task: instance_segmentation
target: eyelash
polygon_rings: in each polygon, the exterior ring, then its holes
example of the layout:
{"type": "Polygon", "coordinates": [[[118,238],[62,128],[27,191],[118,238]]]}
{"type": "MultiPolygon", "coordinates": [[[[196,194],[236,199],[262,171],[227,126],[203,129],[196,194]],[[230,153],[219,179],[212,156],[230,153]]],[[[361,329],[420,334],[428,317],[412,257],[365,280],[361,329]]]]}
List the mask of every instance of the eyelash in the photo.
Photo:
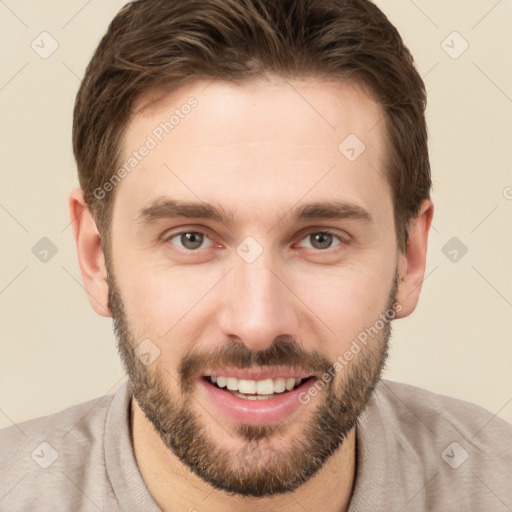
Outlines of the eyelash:
{"type": "MultiPolygon", "coordinates": [[[[306,233],[301,239],[301,241],[305,239],[314,234],[324,234],[331,235],[339,240],[339,243],[333,247],[330,247],[326,249],[319,249],[309,248],[318,253],[327,252],[347,244],[348,240],[344,238],[335,232],[328,229],[323,229],[321,230],[313,230],[306,233]]],[[[164,234],[161,238],[163,243],[168,243],[172,239],[181,235],[190,233],[199,234],[204,236],[212,241],[207,232],[196,229],[198,230],[187,230],[164,234]]],[[[179,249],[188,253],[200,252],[200,249],[192,250],[184,248],[179,248],[179,249]]]]}

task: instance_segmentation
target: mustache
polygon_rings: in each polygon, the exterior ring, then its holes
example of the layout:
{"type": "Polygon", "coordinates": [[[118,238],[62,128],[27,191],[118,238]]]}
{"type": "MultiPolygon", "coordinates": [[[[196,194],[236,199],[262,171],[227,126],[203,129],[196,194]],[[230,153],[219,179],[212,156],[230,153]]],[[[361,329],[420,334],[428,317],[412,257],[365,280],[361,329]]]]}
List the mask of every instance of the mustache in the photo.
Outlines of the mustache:
{"type": "Polygon", "coordinates": [[[263,367],[267,368],[282,367],[292,368],[306,372],[319,378],[331,368],[334,363],[318,350],[306,351],[293,337],[284,335],[276,337],[268,348],[260,351],[252,351],[245,345],[230,338],[218,349],[214,352],[204,352],[194,349],[183,358],[178,369],[178,375],[183,391],[187,392],[191,389],[197,375],[207,370],[230,368],[236,368],[245,369],[263,367]]]}

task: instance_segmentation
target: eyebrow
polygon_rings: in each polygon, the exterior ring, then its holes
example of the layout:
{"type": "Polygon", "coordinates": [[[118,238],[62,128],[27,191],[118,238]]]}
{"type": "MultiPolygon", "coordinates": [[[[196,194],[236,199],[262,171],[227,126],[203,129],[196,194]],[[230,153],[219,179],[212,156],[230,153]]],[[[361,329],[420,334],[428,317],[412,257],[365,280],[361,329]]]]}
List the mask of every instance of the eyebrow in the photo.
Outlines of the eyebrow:
{"type": "Polygon", "coordinates": [[[351,219],[363,221],[367,223],[374,223],[372,215],[364,208],[354,203],[339,201],[326,201],[320,202],[306,203],[295,208],[288,214],[284,216],[296,221],[309,220],[334,220],[351,219]]]}
{"type": "MultiPolygon", "coordinates": [[[[233,211],[227,211],[222,207],[209,203],[184,201],[167,198],[157,198],[147,206],[141,209],[137,218],[138,223],[149,224],[161,219],[188,218],[212,220],[228,226],[233,225],[235,216],[233,211]]],[[[297,222],[311,220],[335,220],[350,219],[362,221],[366,223],[375,223],[372,215],[362,207],[352,202],[336,201],[323,201],[303,204],[296,207],[281,217],[279,223],[293,221],[297,222]]]]}
{"type": "Polygon", "coordinates": [[[137,218],[137,222],[149,224],[157,220],[164,219],[178,218],[182,217],[187,218],[194,218],[214,220],[223,224],[228,225],[233,223],[234,216],[232,212],[228,212],[222,207],[203,202],[193,202],[177,200],[166,198],[158,198],[145,207],[140,210],[137,218]]]}

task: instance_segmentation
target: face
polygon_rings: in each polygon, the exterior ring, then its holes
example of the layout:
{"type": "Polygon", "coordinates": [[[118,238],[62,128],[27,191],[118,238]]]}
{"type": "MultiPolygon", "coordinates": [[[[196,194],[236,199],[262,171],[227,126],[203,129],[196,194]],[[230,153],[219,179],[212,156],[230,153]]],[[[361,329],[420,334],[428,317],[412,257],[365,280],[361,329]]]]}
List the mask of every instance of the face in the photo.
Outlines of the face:
{"type": "Polygon", "coordinates": [[[239,84],[199,81],[182,86],[134,116],[125,137],[123,160],[135,165],[117,185],[112,221],[112,241],[108,263],[109,301],[121,354],[135,400],[171,452],[199,477],[217,488],[247,496],[267,496],[293,490],[313,476],[344,441],[368,401],[384,364],[391,329],[389,321],[397,309],[397,250],[391,191],[384,177],[385,142],[379,123],[383,111],[355,85],[297,81],[291,83],[277,79],[239,84]]]}

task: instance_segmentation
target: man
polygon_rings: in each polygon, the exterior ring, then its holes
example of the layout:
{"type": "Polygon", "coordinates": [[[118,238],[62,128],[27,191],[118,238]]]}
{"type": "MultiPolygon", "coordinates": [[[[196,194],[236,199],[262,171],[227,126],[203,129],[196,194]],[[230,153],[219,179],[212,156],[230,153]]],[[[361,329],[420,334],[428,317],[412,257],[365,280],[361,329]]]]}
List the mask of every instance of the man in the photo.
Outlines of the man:
{"type": "Polygon", "coordinates": [[[512,426],[479,407],[413,387],[381,380],[393,320],[411,315],[418,301],[424,274],[429,229],[433,213],[425,118],[425,89],[394,26],[367,0],[294,1],[246,0],[141,0],[125,6],[112,22],[88,67],[75,104],[73,141],[81,188],[71,194],[69,204],[82,275],[94,311],[113,318],[120,354],[130,380],[116,394],[2,431],[4,510],[205,511],[388,511],[512,510],[512,426]]]}

